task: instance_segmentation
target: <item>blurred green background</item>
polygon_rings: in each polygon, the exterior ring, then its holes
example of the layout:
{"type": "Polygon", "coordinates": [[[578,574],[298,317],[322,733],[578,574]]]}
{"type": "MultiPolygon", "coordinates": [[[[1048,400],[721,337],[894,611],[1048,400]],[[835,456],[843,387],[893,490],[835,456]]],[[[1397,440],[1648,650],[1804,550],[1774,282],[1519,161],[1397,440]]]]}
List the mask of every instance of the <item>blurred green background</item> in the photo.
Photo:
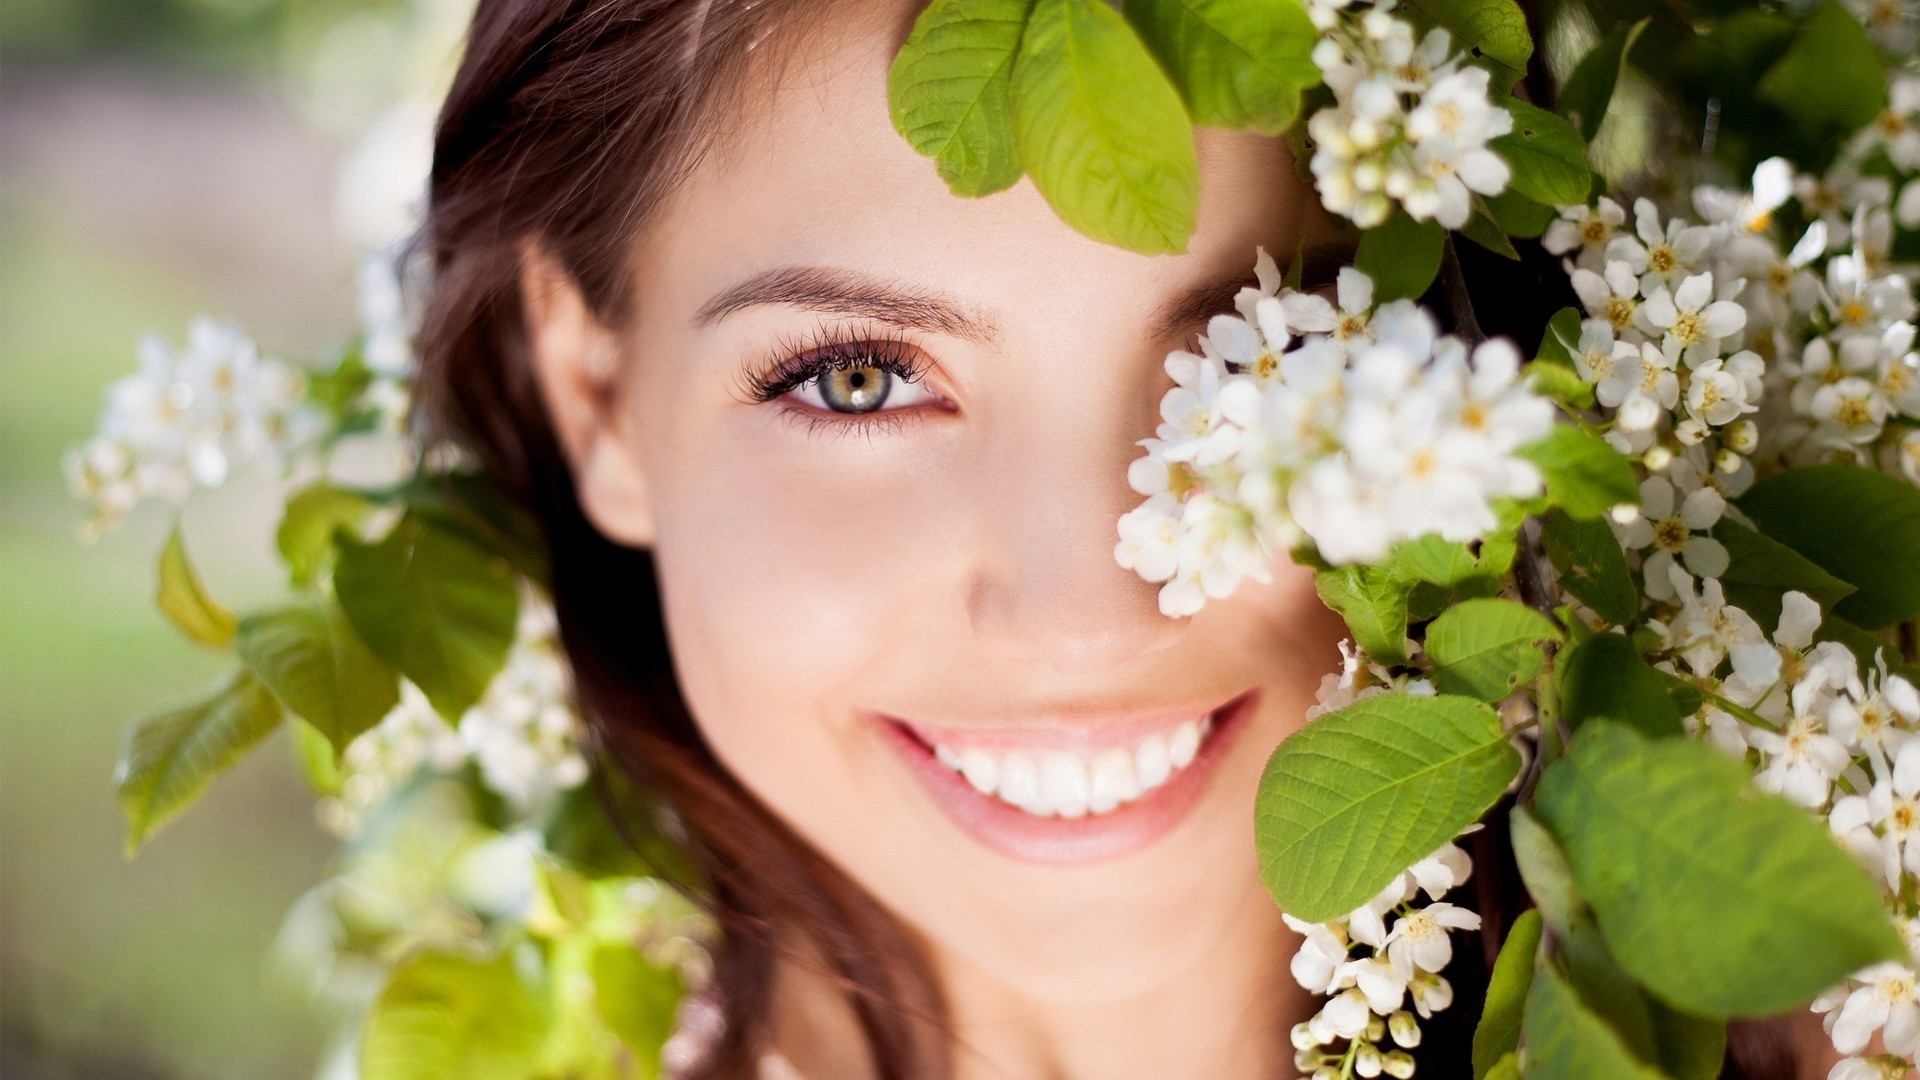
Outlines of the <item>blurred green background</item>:
{"type": "MultiPolygon", "coordinates": [[[[147,505],[122,529],[89,546],[76,540],[82,511],[66,494],[60,455],[92,430],[105,384],[133,369],[135,338],[150,329],[178,342],[191,315],[204,312],[244,326],[268,353],[295,361],[318,358],[353,330],[354,268],[367,224],[342,221],[342,165],[367,155],[367,134],[397,101],[427,103],[453,48],[465,2],[270,0],[8,0],[0,6],[0,1075],[9,1080],[53,1078],[285,1078],[313,1076],[328,1035],[328,1015],[268,959],[286,907],[321,876],[336,845],[318,826],[283,733],[260,748],[193,810],[128,862],[110,774],[128,718],[213,678],[219,663],[169,629],[151,603],[154,563],[173,510],[147,505]]],[[[191,503],[183,521],[190,547],[215,592],[232,602],[267,597],[278,586],[269,548],[277,501],[271,478],[242,483],[191,503]]]]}

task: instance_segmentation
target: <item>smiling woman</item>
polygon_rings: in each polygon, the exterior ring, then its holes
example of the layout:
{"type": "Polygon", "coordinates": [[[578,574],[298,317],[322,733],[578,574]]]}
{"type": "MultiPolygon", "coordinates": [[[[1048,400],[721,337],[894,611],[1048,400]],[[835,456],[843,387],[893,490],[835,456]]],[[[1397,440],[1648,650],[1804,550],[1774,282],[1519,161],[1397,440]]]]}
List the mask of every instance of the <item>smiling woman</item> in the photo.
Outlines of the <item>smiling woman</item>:
{"type": "Polygon", "coordinates": [[[357,1043],[366,1077],[651,1075],[929,1078],[1396,1077],[1866,1080],[1905,1075],[1920,1044],[1920,847],[1913,843],[1920,753],[1920,367],[1905,260],[1920,259],[1920,98],[1851,13],[1618,12],[1484,0],[1408,5],[1339,0],[762,0],[493,0],[482,4],[440,122],[421,251],[433,271],[411,376],[396,285],[375,278],[376,323],[336,367],[304,378],[211,322],[115,387],[101,435],[74,457],[75,484],[109,518],[145,493],[183,495],[258,457],[318,466],[276,535],[297,600],[239,619],[205,594],[176,535],[163,557],[161,606],[184,632],[240,661],[213,692],[136,726],[117,782],[137,843],[289,716],[335,828],[373,835],[316,906],[327,939],[390,970],[357,1043]],[[1614,90],[1673,98],[1681,142],[1724,149],[1597,173],[1614,90]],[[327,479],[332,443],[364,431],[412,392],[428,424],[409,432],[410,482],[350,488],[327,479]],[[1705,224],[1618,202],[1598,192],[1679,185],[1705,224]],[[1581,41],[1617,21],[1563,80],[1533,51],[1538,34],[1581,41]],[[432,881],[425,916],[388,895],[417,871],[432,881]],[[1656,18],[1679,52],[1635,49],[1656,18]]]}
{"type": "MultiPolygon", "coordinates": [[[[978,201],[955,198],[891,128],[886,76],[918,4],[847,4],[802,28],[780,10],[717,7],[677,45],[666,25],[700,5],[664,5],[619,48],[566,20],[538,31],[486,8],[444,122],[430,231],[443,278],[423,344],[430,397],[550,525],[556,604],[590,719],[648,785],[680,810],[722,907],[719,997],[730,1024],[707,1069],[735,1076],[769,1041],[805,1075],[1277,1075],[1294,1053],[1285,1033],[1311,1009],[1284,969],[1296,941],[1261,888],[1253,858],[1251,795],[1267,749],[1300,722],[1340,632],[1301,570],[1184,624],[1160,616],[1152,587],[1112,562],[1112,523],[1133,497],[1120,479],[1166,378],[1160,362],[1252,283],[1247,251],[1298,249],[1322,219],[1280,139],[1205,131],[1198,142],[1203,198],[1190,250],[1171,258],[1137,255],[1079,236],[1028,186],[978,201]],[[576,81],[617,68],[633,108],[673,109],[686,144],[550,146],[593,130],[587,122],[514,127],[515,102],[604,98],[576,81]],[[697,117],[693,86],[640,87],[638,49],[739,70],[697,117]],[[600,186],[504,180],[566,160],[600,186]],[[528,222],[522,234],[473,234],[473,220],[528,222]],[[551,214],[630,225],[560,229],[551,214]],[[616,181],[612,161],[648,163],[616,181]],[[531,373],[540,399],[511,387],[531,373]],[[520,280],[524,309],[503,299],[520,280]]],[[[629,133],[669,126],[645,113],[625,120],[629,133]]]]}

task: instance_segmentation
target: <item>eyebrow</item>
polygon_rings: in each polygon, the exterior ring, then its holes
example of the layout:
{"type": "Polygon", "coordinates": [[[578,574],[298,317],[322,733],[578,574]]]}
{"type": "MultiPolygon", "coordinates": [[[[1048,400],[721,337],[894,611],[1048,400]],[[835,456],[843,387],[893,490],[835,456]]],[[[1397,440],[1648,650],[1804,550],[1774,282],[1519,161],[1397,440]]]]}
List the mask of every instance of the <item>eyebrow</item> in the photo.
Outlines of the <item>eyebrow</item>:
{"type": "MultiPolygon", "coordinates": [[[[713,296],[696,314],[694,322],[705,326],[743,309],[764,305],[789,305],[829,314],[870,318],[900,327],[961,338],[981,344],[993,344],[1000,330],[993,320],[945,294],[851,270],[813,266],[791,266],[761,271],[713,296]]],[[[1150,335],[1156,339],[1219,314],[1230,312],[1236,294],[1256,281],[1249,271],[1202,281],[1160,305],[1151,322],[1150,335]]],[[[1336,242],[1311,245],[1299,254],[1304,269],[1302,287],[1307,290],[1331,281],[1335,269],[1352,261],[1352,244],[1336,242]]]]}

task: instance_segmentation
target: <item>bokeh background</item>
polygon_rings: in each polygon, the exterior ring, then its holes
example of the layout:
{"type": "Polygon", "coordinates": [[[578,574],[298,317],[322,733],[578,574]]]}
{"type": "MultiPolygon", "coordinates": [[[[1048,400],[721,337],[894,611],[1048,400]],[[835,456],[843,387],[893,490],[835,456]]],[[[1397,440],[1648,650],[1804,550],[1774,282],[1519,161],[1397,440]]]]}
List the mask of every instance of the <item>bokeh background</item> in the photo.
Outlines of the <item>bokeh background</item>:
{"type": "MultiPolygon", "coordinates": [[[[92,431],[105,385],[133,369],[135,339],[152,330],[178,342],[198,312],[239,323],[272,355],[306,363],[326,358],[354,329],[356,263],[403,231],[425,158],[424,136],[471,0],[5,0],[0,3],[0,1075],[9,1080],[168,1078],[272,1080],[316,1075],[332,1019],[294,976],[273,964],[275,934],[290,903],[324,873],[337,844],[317,826],[285,732],[277,734],[129,862],[110,775],[128,719],[214,677],[220,663],[172,631],[153,606],[154,564],[173,511],[144,505],[124,527],[87,546],[77,539],[83,511],[65,492],[61,454],[92,431]]],[[[188,544],[215,594],[237,605],[268,598],[280,587],[269,544],[278,501],[273,478],[262,476],[195,499],[183,518],[188,544]]]]}

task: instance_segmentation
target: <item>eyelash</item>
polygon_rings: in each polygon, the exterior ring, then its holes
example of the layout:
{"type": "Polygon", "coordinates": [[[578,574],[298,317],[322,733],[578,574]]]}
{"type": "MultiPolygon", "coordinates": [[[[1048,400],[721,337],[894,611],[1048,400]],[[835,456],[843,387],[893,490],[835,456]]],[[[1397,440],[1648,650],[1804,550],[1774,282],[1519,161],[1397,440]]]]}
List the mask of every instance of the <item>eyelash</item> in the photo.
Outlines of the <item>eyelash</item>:
{"type": "MultiPolygon", "coordinates": [[[[822,325],[803,337],[781,339],[761,363],[743,372],[739,397],[752,404],[770,403],[828,372],[863,367],[876,368],[907,382],[919,382],[932,362],[898,333],[867,333],[856,327],[829,328],[822,325]]],[[[822,416],[809,409],[796,408],[813,422],[862,424],[879,422],[886,412],[822,416]]]]}

